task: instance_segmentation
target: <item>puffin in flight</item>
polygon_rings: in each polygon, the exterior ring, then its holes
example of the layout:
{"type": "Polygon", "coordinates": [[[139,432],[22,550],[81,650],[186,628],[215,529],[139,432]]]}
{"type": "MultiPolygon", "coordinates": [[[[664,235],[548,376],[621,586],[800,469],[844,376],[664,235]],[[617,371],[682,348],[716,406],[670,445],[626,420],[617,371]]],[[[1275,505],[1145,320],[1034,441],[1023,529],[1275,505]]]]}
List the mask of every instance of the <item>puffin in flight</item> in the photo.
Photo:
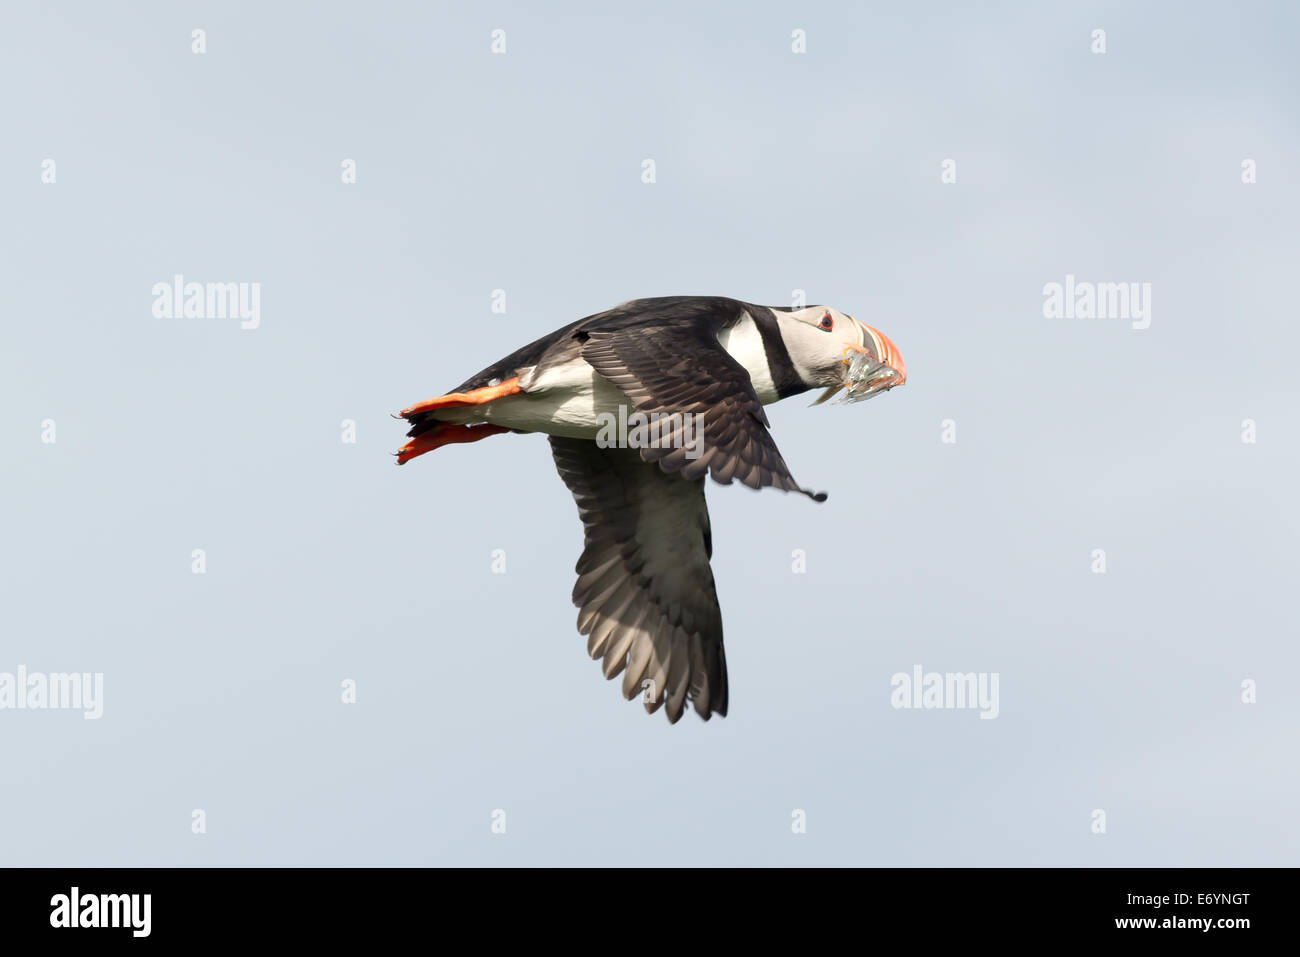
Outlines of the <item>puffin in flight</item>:
{"type": "Polygon", "coordinates": [[[721,615],[710,565],[712,544],[703,479],[799,492],[821,502],[827,496],[798,486],[775,444],[763,406],[812,389],[826,389],[815,405],[843,390],[842,400],[857,401],[905,383],[906,367],[892,342],[876,330],[828,306],[768,307],[727,298],[686,296],[634,300],[572,323],[506,356],[444,395],[415,404],[399,413],[410,425],[409,440],[396,455],[398,465],[438,448],[510,432],[546,432],[557,469],[576,501],[586,534],[572,597],[579,610],[577,627],[608,680],[622,673],[625,699],[641,694],[648,713],[664,707],[670,723],[679,720],[688,700],[703,719],[728,713],[728,688],[721,615]]]}

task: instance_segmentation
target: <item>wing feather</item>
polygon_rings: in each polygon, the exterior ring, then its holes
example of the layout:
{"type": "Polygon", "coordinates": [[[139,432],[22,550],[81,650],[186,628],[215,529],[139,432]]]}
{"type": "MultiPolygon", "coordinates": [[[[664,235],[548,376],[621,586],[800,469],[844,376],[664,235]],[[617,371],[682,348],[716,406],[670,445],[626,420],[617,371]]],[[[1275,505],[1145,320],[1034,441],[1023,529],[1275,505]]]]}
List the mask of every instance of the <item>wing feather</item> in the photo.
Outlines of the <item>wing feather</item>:
{"type": "Polygon", "coordinates": [[[575,498],[585,529],[584,551],[576,566],[580,574],[572,596],[579,609],[578,630],[588,636],[588,654],[601,661],[606,679],[623,674],[622,692],[628,699],[644,692],[648,712],[665,706],[670,723],[679,720],[689,699],[703,718],[726,713],[727,679],[722,646],[722,622],[710,565],[711,541],[703,478],[689,479],[644,461],[635,450],[599,448],[593,441],[550,437],[557,470],[575,498]]]}
{"type": "Polygon", "coordinates": [[[743,319],[748,309],[761,309],[732,300],[707,297],[683,297],[679,299],[632,301],[587,321],[574,333],[582,339],[581,356],[589,365],[628,396],[636,411],[660,415],[660,423],[673,423],[651,447],[640,449],[643,459],[692,480],[709,472],[724,485],[736,478],[753,488],[770,486],[807,495],[821,501],[825,496],[800,487],[789,471],[769,431],[769,423],[747,370],[721,346],[717,333],[728,324],[743,319]],[[664,418],[672,414],[696,416],[690,423],[703,422],[698,456],[682,454],[689,437],[685,420],[664,418]]]}

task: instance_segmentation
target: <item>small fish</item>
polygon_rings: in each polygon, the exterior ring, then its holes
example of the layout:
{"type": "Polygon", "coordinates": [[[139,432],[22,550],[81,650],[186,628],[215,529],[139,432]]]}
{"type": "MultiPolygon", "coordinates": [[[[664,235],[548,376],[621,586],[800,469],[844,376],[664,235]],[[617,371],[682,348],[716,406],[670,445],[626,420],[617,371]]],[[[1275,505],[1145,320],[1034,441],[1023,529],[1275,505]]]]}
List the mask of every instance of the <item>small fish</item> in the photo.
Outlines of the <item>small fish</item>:
{"type": "Polygon", "coordinates": [[[846,357],[843,361],[847,368],[842,382],[823,393],[813,404],[817,406],[840,393],[834,404],[847,404],[863,401],[904,383],[905,373],[889,365],[879,362],[865,352],[856,352],[850,357],[846,357]]]}

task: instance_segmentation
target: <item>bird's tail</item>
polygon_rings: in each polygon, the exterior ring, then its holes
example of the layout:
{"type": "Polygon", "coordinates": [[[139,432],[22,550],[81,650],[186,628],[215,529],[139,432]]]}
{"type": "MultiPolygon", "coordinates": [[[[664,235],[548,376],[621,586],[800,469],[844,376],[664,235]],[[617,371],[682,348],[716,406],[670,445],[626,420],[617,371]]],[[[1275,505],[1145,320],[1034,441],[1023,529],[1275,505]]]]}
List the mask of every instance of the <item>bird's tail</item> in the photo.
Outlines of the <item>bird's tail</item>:
{"type": "Polygon", "coordinates": [[[407,434],[409,440],[397,453],[397,464],[401,465],[418,456],[446,445],[469,443],[509,431],[506,427],[489,424],[458,424],[439,421],[425,414],[411,419],[413,426],[407,434]]]}
{"type": "Polygon", "coordinates": [[[413,458],[446,445],[472,442],[510,430],[504,427],[488,424],[459,424],[442,421],[434,416],[437,411],[447,409],[481,405],[521,392],[517,376],[498,384],[461,392],[455,392],[429,399],[404,409],[399,415],[413,425],[407,435],[410,441],[397,452],[397,464],[401,465],[413,458]]]}

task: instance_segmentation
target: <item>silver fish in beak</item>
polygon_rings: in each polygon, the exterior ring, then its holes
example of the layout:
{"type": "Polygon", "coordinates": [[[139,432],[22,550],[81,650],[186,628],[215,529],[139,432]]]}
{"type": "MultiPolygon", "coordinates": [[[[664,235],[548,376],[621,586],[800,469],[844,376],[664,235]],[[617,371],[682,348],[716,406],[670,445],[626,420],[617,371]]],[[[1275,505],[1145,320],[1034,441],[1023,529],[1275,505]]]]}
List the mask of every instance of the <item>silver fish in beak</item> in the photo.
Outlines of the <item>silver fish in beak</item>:
{"type": "Polygon", "coordinates": [[[896,346],[886,337],[873,328],[854,319],[859,329],[859,345],[846,347],[842,361],[845,367],[843,380],[823,393],[812,405],[822,404],[843,390],[836,404],[852,403],[862,401],[904,384],[907,378],[906,366],[896,346]]]}

